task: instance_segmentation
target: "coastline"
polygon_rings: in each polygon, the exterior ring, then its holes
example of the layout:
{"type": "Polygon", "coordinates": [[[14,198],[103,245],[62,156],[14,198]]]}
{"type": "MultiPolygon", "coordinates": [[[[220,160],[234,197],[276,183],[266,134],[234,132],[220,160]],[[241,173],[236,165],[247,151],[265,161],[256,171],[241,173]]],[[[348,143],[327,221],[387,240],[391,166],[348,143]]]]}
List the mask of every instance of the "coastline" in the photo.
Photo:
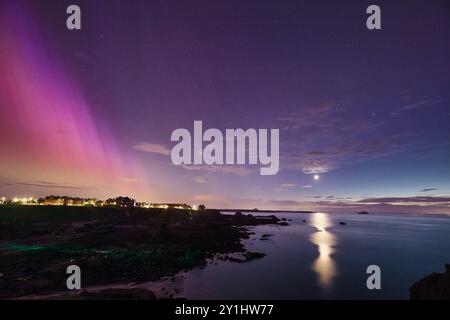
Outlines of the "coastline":
{"type": "Polygon", "coordinates": [[[52,293],[65,290],[66,267],[71,264],[79,265],[83,272],[83,289],[103,289],[114,287],[116,283],[119,288],[130,287],[129,284],[138,284],[154,282],[194,268],[206,266],[209,260],[217,256],[238,262],[243,262],[262,257],[260,254],[246,250],[240,241],[249,237],[248,226],[267,224],[279,224],[280,220],[274,216],[256,217],[252,215],[222,215],[218,210],[191,211],[187,210],[87,208],[71,208],[69,215],[66,209],[50,207],[27,207],[24,214],[23,208],[14,208],[14,214],[9,217],[3,206],[0,229],[10,231],[0,236],[0,267],[3,273],[0,279],[0,298],[7,299],[42,297],[53,297],[52,293]],[[54,214],[50,222],[41,221],[40,215],[46,220],[50,213],[54,214]],[[242,257],[237,260],[231,255],[238,252],[242,257]],[[15,211],[22,211],[22,216],[15,211]]]}
{"type": "MultiPolygon", "coordinates": [[[[16,243],[1,233],[0,252],[0,292],[7,283],[21,294],[4,296],[3,299],[114,299],[201,299],[246,298],[271,299],[275,297],[287,299],[326,299],[348,295],[368,299],[409,299],[408,289],[425,275],[438,270],[447,260],[444,250],[437,251],[441,258],[427,261],[429,253],[424,246],[429,240],[437,248],[449,248],[443,244],[449,224],[447,217],[393,215],[389,220],[378,214],[358,215],[353,213],[339,214],[315,213],[281,213],[274,217],[272,212],[260,212],[258,216],[240,212],[219,212],[215,210],[189,212],[160,210],[155,211],[123,209],[103,212],[89,209],[91,220],[75,219],[85,216],[83,212],[64,212],[70,221],[51,221],[44,225],[32,217],[27,234],[23,234],[16,243]],[[73,259],[79,259],[79,255],[89,256],[94,261],[87,267],[98,271],[95,277],[83,271],[82,290],[67,291],[62,278],[52,286],[41,282],[42,276],[37,269],[73,259]],[[385,267],[384,281],[395,283],[394,290],[379,293],[355,290],[346,283],[365,283],[364,272],[358,276],[345,270],[353,265],[364,269],[368,260],[374,258],[385,267]],[[411,263],[421,260],[424,264],[413,273],[400,279],[393,272],[405,265],[395,259],[406,259],[411,263]],[[16,255],[30,258],[13,266],[21,271],[17,273],[7,272],[15,262],[16,255]],[[148,252],[163,247],[165,260],[159,260],[148,252]],[[101,273],[100,264],[109,267],[107,279],[101,273]],[[42,265],[37,256],[49,257],[53,259],[42,265]],[[245,288],[236,293],[232,288],[245,283],[245,288]],[[100,251],[79,251],[91,246],[100,251]],[[375,256],[367,248],[379,247],[375,256]],[[25,282],[32,282],[29,289],[20,285],[25,282]],[[145,267],[147,261],[155,264],[149,269],[145,267]],[[438,239],[433,230],[441,232],[438,239]],[[73,241],[71,251],[66,245],[73,241]],[[28,263],[28,270],[20,269],[28,263]],[[419,241],[413,247],[411,241],[419,241]],[[279,286],[286,289],[277,292],[279,286]],[[259,279],[266,279],[261,285],[259,279]],[[335,283],[341,284],[333,288],[335,283]]],[[[5,215],[0,215],[0,229],[5,228],[5,215]]],[[[61,263],[60,268],[50,271],[66,275],[61,263]]],[[[9,221],[18,227],[24,221],[9,221]]],[[[26,214],[22,219],[30,219],[26,214]]]]}

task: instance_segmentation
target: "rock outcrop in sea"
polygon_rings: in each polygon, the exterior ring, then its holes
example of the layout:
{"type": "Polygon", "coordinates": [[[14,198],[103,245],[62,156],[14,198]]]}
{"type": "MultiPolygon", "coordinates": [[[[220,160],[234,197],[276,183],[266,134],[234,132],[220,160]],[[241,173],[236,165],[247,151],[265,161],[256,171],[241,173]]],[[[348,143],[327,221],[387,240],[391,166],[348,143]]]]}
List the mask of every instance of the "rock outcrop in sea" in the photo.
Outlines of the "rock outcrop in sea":
{"type": "Polygon", "coordinates": [[[450,264],[445,264],[446,271],[443,273],[433,273],[427,276],[413,284],[409,289],[410,293],[410,299],[415,300],[450,300],[450,264]]]}

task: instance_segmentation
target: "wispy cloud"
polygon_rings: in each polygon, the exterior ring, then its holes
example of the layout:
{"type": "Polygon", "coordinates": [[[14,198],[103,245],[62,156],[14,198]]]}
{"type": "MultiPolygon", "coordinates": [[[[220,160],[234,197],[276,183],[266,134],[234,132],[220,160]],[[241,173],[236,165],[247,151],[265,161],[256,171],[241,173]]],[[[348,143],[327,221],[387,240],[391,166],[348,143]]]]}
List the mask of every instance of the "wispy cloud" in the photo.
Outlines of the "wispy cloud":
{"type": "Polygon", "coordinates": [[[431,99],[427,99],[414,102],[401,107],[394,111],[389,114],[394,116],[399,114],[403,112],[417,109],[427,107],[431,107],[436,105],[442,101],[442,98],[429,98],[431,99]]]}
{"type": "Polygon", "coordinates": [[[296,187],[296,184],[290,183],[284,183],[280,185],[280,187],[285,188],[292,188],[296,187]]]}
{"type": "Polygon", "coordinates": [[[353,200],[340,197],[327,196],[323,197],[315,196],[314,199],[321,199],[316,201],[306,201],[301,204],[305,207],[328,212],[355,212],[363,210],[374,212],[397,213],[435,213],[450,214],[450,197],[434,197],[430,196],[426,197],[419,197],[415,196],[409,197],[392,197],[366,198],[358,200],[353,200]]]}
{"type": "MultiPolygon", "coordinates": [[[[238,165],[205,165],[207,164],[199,165],[193,165],[180,165],[179,167],[192,171],[198,171],[210,173],[223,173],[232,174],[240,176],[245,176],[249,175],[252,171],[251,169],[244,166],[238,165]]],[[[142,142],[133,146],[133,149],[139,150],[148,153],[159,154],[165,156],[170,156],[171,150],[162,144],[146,143],[142,142]]],[[[199,183],[205,183],[203,182],[199,182],[205,180],[198,178],[195,181],[199,183]]]]}
{"type": "Polygon", "coordinates": [[[203,184],[207,183],[207,181],[205,177],[203,176],[195,176],[193,180],[198,183],[203,184]]]}
{"type": "Polygon", "coordinates": [[[417,196],[413,197],[390,197],[372,198],[368,198],[357,201],[360,203],[389,203],[393,204],[404,203],[426,203],[431,204],[436,203],[445,204],[450,203],[450,197],[444,197],[424,196],[417,196]]]}
{"type": "Polygon", "coordinates": [[[208,207],[239,209],[237,208],[250,209],[256,208],[260,209],[283,210],[304,210],[330,212],[344,212],[349,213],[363,211],[387,213],[431,213],[450,214],[450,197],[394,197],[366,198],[358,200],[352,200],[351,197],[337,197],[332,195],[324,196],[311,196],[310,200],[288,199],[238,198],[233,198],[221,195],[211,194],[195,195],[192,201],[205,203],[208,207]]]}
{"type": "Polygon", "coordinates": [[[168,156],[171,154],[171,150],[169,149],[165,146],[161,144],[147,143],[143,142],[145,143],[139,143],[133,146],[133,149],[139,150],[144,152],[158,154],[166,156],[168,156]]]}
{"type": "Polygon", "coordinates": [[[137,183],[139,180],[135,178],[129,177],[120,177],[120,180],[126,183],[137,183]]]}
{"type": "Polygon", "coordinates": [[[251,169],[244,167],[246,166],[228,165],[181,165],[181,167],[187,170],[196,171],[200,171],[212,173],[225,173],[232,174],[240,176],[246,176],[250,174],[251,173],[251,169]]]}
{"type": "Polygon", "coordinates": [[[318,174],[330,172],[346,164],[386,155],[406,148],[413,143],[420,143],[418,137],[421,132],[397,132],[387,133],[381,129],[385,122],[374,119],[368,115],[361,118],[349,117],[355,112],[346,108],[344,103],[330,102],[305,107],[287,116],[278,118],[284,130],[296,131],[295,138],[287,141],[281,153],[283,163],[285,168],[302,171],[306,174],[318,174]]]}
{"type": "Polygon", "coordinates": [[[297,187],[297,185],[292,183],[283,183],[280,185],[276,188],[275,187],[275,191],[281,192],[282,191],[289,190],[287,189],[292,189],[297,187]]]}
{"type": "MultiPolygon", "coordinates": [[[[431,133],[417,129],[411,130],[411,126],[401,126],[397,124],[404,119],[386,116],[390,111],[382,109],[379,114],[362,107],[357,100],[343,97],[334,99],[325,99],[316,103],[298,106],[296,109],[277,118],[282,134],[285,138],[281,146],[280,155],[283,169],[298,170],[306,174],[317,174],[329,172],[350,164],[389,156],[394,153],[404,151],[412,148],[424,150],[435,146],[439,138],[430,137],[431,133]],[[434,143],[429,143],[431,138],[434,143]]],[[[410,111],[437,105],[443,100],[439,96],[410,102],[393,111],[396,113],[410,111]]],[[[372,103],[364,100],[360,103],[372,103]]]]}
{"type": "Polygon", "coordinates": [[[287,200],[280,199],[282,200],[267,200],[262,202],[262,204],[266,206],[270,206],[279,208],[292,207],[300,207],[302,204],[302,202],[296,200],[292,200],[286,199],[287,200]]]}
{"type": "Polygon", "coordinates": [[[285,142],[282,152],[282,160],[285,168],[300,170],[307,174],[317,174],[329,172],[339,167],[346,161],[355,159],[355,153],[360,158],[373,149],[382,147],[363,139],[364,133],[370,133],[384,123],[369,117],[357,119],[348,115],[354,113],[345,101],[341,102],[330,99],[321,103],[303,106],[296,111],[278,118],[281,129],[290,131],[289,136],[296,138],[285,142]]]}
{"type": "Polygon", "coordinates": [[[210,194],[199,194],[194,196],[194,200],[208,203],[220,203],[225,202],[231,200],[227,197],[222,195],[210,194]]]}
{"type": "Polygon", "coordinates": [[[436,191],[439,189],[435,188],[426,188],[421,190],[419,191],[421,192],[425,192],[436,191]]]}
{"type": "Polygon", "coordinates": [[[29,183],[25,182],[10,182],[4,183],[5,185],[10,186],[25,186],[41,188],[66,189],[73,190],[92,190],[96,189],[94,187],[82,186],[78,186],[67,184],[60,184],[51,182],[43,181],[36,181],[38,182],[33,182],[29,183]]]}

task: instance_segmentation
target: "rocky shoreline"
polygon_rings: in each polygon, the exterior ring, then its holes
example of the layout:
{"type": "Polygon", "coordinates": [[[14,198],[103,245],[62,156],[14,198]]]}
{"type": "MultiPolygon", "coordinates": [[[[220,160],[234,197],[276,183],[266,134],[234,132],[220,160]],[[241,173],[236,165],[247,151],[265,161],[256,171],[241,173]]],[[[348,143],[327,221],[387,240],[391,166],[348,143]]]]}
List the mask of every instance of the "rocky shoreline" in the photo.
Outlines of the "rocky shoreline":
{"type": "MultiPolygon", "coordinates": [[[[241,263],[254,259],[262,258],[264,254],[247,251],[240,241],[249,238],[250,233],[246,227],[265,224],[275,224],[279,225],[283,222],[274,216],[259,217],[247,214],[224,215],[215,210],[194,211],[190,210],[88,208],[65,208],[37,207],[27,208],[19,214],[15,207],[9,216],[3,207],[0,223],[0,299],[13,299],[23,297],[39,297],[66,290],[66,267],[72,264],[80,266],[82,273],[82,287],[107,286],[112,283],[138,283],[158,280],[197,267],[206,266],[208,259],[215,258],[241,263]]],[[[113,299],[122,297],[151,298],[155,294],[141,290],[122,288],[115,291],[96,292],[82,291],[76,294],[71,294],[69,298],[90,299],[113,299]]]]}

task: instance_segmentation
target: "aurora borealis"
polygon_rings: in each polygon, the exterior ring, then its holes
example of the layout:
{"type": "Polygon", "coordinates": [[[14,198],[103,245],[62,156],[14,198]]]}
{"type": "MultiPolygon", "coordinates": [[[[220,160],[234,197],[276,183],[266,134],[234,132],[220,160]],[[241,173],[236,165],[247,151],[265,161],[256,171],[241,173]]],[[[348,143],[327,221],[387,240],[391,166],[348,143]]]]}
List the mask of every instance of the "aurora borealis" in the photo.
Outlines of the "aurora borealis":
{"type": "Polygon", "coordinates": [[[450,10],[446,1],[411,1],[408,6],[381,0],[384,29],[372,32],[365,29],[365,3],[355,1],[315,4],[311,1],[292,1],[280,6],[268,3],[229,1],[76,1],[83,11],[83,29],[69,32],[65,27],[67,1],[8,1],[0,0],[0,196],[41,196],[56,194],[104,198],[127,194],[141,201],[203,203],[210,207],[346,211],[363,209],[386,212],[450,213],[450,40],[450,10]],[[209,128],[280,128],[280,172],[272,177],[261,177],[256,166],[174,166],[170,160],[170,133],[177,128],[191,127],[194,120],[200,120],[209,128]]]}

